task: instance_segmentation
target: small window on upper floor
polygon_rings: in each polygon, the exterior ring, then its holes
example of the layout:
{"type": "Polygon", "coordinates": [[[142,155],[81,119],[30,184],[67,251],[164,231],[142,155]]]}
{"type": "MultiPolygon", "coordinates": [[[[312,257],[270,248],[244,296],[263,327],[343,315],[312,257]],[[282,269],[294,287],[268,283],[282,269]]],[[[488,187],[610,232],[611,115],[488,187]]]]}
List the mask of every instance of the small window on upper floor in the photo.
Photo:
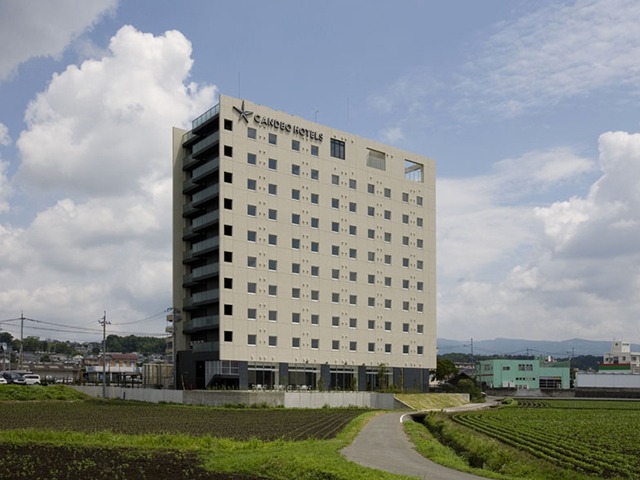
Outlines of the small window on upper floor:
{"type": "Polygon", "coordinates": [[[422,164],[409,160],[405,159],[405,179],[421,183],[423,183],[424,179],[424,167],[422,164]]]}
{"type": "Polygon", "coordinates": [[[247,137],[251,139],[256,139],[257,137],[257,132],[255,128],[249,127],[248,126],[247,133],[247,137]]]}
{"type": "Polygon", "coordinates": [[[269,158],[268,163],[268,168],[272,170],[277,170],[277,159],[269,158]]]}
{"type": "Polygon", "coordinates": [[[301,150],[300,149],[300,142],[297,140],[292,140],[292,150],[297,151],[301,150]]]}
{"type": "Polygon", "coordinates": [[[340,140],[332,138],[330,142],[330,156],[341,159],[345,159],[345,143],[340,140]]]}
{"type": "Polygon", "coordinates": [[[229,183],[229,184],[233,183],[233,174],[234,173],[225,171],[223,174],[223,178],[225,183],[229,183]]]}
{"type": "Polygon", "coordinates": [[[375,185],[373,184],[368,184],[367,189],[368,193],[371,194],[375,194],[375,185]]]}
{"type": "Polygon", "coordinates": [[[312,180],[319,180],[319,171],[316,169],[311,169],[310,175],[312,180]]]}
{"type": "Polygon", "coordinates": [[[349,179],[349,188],[352,189],[356,189],[357,187],[357,180],[355,179],[349,179]]]}
{"type": "Polygon", "coordinates": [[[300,174],[300,165],[294,164],[292,164],[291,169],[292,176],[293,175],[299,176],[300,174]]]}
{"type": "Polygon", "coordinates": [[[339,185],[339,175],[333,174],[331,178],[331,183],[334,185],[339,185]]]}
{"type": "Polygon", "coordinates": [[[389,188],[384,188],[384,196],[387,198],[391,198],[391,189],[389,188]]]}
{"type": "Polygon", "coordinates": [[[318,156],[319,154],[319,147],[315,145],[312,145],[311,148],[311,155],[314,156],[318,156]]]}
{"type": "Polygon", "coordinates": [[[223,151],[224,149],[224,155],[230,157],[234,156],[233,155],[233,147],[228,145],[225,145],[223,151]]]}
{"type": "Polygon", "coordinates": [[[251,165],[256,165],[257,161],[257,159],[256,154],[252,153],[248,153],[247,156],[247,163],[251,165]]]}
{"type": "Polygon", "coordinates": [[[367,164],[369,167],[381,170],[386,170],[386,153],[370,149],[368,149],[367,164]]]}
{"type": "Polygon", "coordinates": [[[233,200],[225,197],[223,201],[224,209],[232,210],[233,208],[233,200]]]}
{"type": "Polygon", "coordinates": [[[228,119],[224,119],[224,129],[227,130],[232,131],[233,129],[233,124],[232,120],[228,119]]]}
{"type": "Polygon", "coordinates": [[[272,133],[269,133],[268,138],[269,143],[273,145],[276,145],[277,143],[277,135],[272,133]]]}

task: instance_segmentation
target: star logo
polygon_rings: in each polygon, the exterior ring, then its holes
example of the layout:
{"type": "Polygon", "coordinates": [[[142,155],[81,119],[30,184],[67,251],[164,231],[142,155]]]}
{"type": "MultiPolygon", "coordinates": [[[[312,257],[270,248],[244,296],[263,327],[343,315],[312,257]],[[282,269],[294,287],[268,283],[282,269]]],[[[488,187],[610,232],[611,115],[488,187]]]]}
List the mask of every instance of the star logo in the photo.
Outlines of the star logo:
{"type": "Polygon", "coordinates": [[[248,118],[254,113],[251,111],[245,110],[245,102],[243,99],[242,103],[241,108],[239,108],[235,106],[233,106],[233,108],[245,122],[246,123],[248,123],[248,118]]]}

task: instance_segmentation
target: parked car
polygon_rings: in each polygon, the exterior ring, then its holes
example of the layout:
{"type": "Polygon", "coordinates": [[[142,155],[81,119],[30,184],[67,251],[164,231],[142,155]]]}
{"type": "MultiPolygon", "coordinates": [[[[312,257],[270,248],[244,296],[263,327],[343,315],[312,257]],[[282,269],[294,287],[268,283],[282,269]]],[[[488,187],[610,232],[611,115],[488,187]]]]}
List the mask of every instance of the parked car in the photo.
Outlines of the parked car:
{"type": "Polygon", "coordinates": [[[40,375],[36,374],[25,374],[22,376],[22,380],[23,380],[25,385],[39,385],[41,384],[41,380],[40,375]]]}
{"type": "Polygon", "coordinates": [[[0,385],[7,384],[8,384],[7,380],[2,376],[0,376],[0,385]]]}
{"type": "Polygon", "coordinates": [[[8,384],[16,383],[16,380],[21,380],[22,376],[20,373],[16,372],[2,372],[1,376],[6,380],[8,384]]]}

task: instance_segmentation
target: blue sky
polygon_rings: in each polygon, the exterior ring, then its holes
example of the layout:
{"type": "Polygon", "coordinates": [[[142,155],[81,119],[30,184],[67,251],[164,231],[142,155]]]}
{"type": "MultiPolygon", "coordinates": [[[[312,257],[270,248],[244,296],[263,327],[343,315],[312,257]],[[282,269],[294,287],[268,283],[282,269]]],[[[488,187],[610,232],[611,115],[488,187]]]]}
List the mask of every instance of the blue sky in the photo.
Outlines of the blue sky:
{"type": "MultiPolygon", "coordinates": [[[[47,323],[26,322],[25,335],[85,340],[101,338],[97,321],[106,309],[112,333],[162,334],[165,308],[170,307],[170,128],[189,125],[191,119],[211,107],[220,91],[428,156],[437,164],[438,336],[443,338],[622,339],[640,342],[640,120],[638,113],[640,74],[640,5],[631,0],[535,2],[523,1],[335,1],[315,2],[107,0],[6,0],[0,4],[0,321],[21,316],[68,326],[68,332],[47,323]]],[[[4,322],[0,328],[19,335],[16,322],[4,322]]]]}

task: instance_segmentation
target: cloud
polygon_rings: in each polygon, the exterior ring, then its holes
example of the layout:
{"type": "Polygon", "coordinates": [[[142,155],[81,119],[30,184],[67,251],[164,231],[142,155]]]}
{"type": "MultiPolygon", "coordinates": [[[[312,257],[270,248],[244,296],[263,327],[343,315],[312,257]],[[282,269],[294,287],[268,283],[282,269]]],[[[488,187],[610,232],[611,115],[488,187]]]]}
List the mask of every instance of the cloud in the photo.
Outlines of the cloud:
{"type": "Polygon", "coordinates": [[[458,91],[467,97],[462,103],[477,107],[479,102],[486,109],[507,117],[517,116],[528,110],[547,107],[571,98],[588,96],[612,86],[623,87],[636,94],[640,91],[640,70],[637,65],[640,54],[640,32],[636,27],[640,20],[640,4],[632,0],[618,0],[614,2],[599,0],[586,0],[567,3],[545,4],[540,8],[511,22],[504,22],[496,26],[496,31],[474,56],[457,87],[458,91]]]}
{"type": "MultiPolygon", "coordinates": [[[[18,308],[33,318],[61,319],[61,323],[83,324],[89,319],[97,320],[106,308],[113,323],[147,317],[150,312],[161,311],[171,304],[171,126],[184,126],[215,103],[216,87],[209,85],[198,85],[188,81],[191,65],[191,43],[179,32],[172,30],[156,37],[125,25],[111,39],[106,57],[68,66],[65,71],[54,75],[48,87],[31,102],[26,113],[27,129],[21,133],[17,142],[22,162],[12,181],[31,196],[56,200],[23,226],[0,225],[0,264],[7,267],[0,274],[0,318],[14,318],[18,308]]],[[[148,333],[162,333],[164,320],[160,318],[152,329],[148,333]]],[[[126,328],[137,329],[135,322],[126,328]]]]}
{"type": "Polygon", "coordinates": [[[115,9],[118,0],[95,0],[88,2],[81,0],[45,0],[33,2],[11,1],[0,3],[0,81],[8,78],[20,64],[36,57],[58,57],[72,41],[95,24],[101,17],[115,9]]]}
{"type": "Polygon", "coordinates": [[[11,139],[8,132],[8,128],[4,124],[0,123],[0,145],[5,146],[7,146],[11,144],[11,139]]]}
{"type": "Polygon", "coordinates": [[[640,135],[623,132],[607,132],[600,136],[598,166],[601,174],[588,188],[585,195],[536,206],[531,200],[505,206],[504,199],[513,197],[513,185],[527,185],[524,191],[535,192],[540,188],[553,189],[572,179],[576,181],[591,169],[589,161],[564,151],[564,164],[553,170],[545,169],[550,157],[546,153],[497,163],[494,176],[444,180],[438,183],[438,247],[440,294],[438,311],[439,336],[457,336],[461,330],[477,338],[487,337],[484,332],[500,331],[502,336],[524,338],[628,338],[637,332],[637,319],[640,314],[640,224],[640,135]]]}

